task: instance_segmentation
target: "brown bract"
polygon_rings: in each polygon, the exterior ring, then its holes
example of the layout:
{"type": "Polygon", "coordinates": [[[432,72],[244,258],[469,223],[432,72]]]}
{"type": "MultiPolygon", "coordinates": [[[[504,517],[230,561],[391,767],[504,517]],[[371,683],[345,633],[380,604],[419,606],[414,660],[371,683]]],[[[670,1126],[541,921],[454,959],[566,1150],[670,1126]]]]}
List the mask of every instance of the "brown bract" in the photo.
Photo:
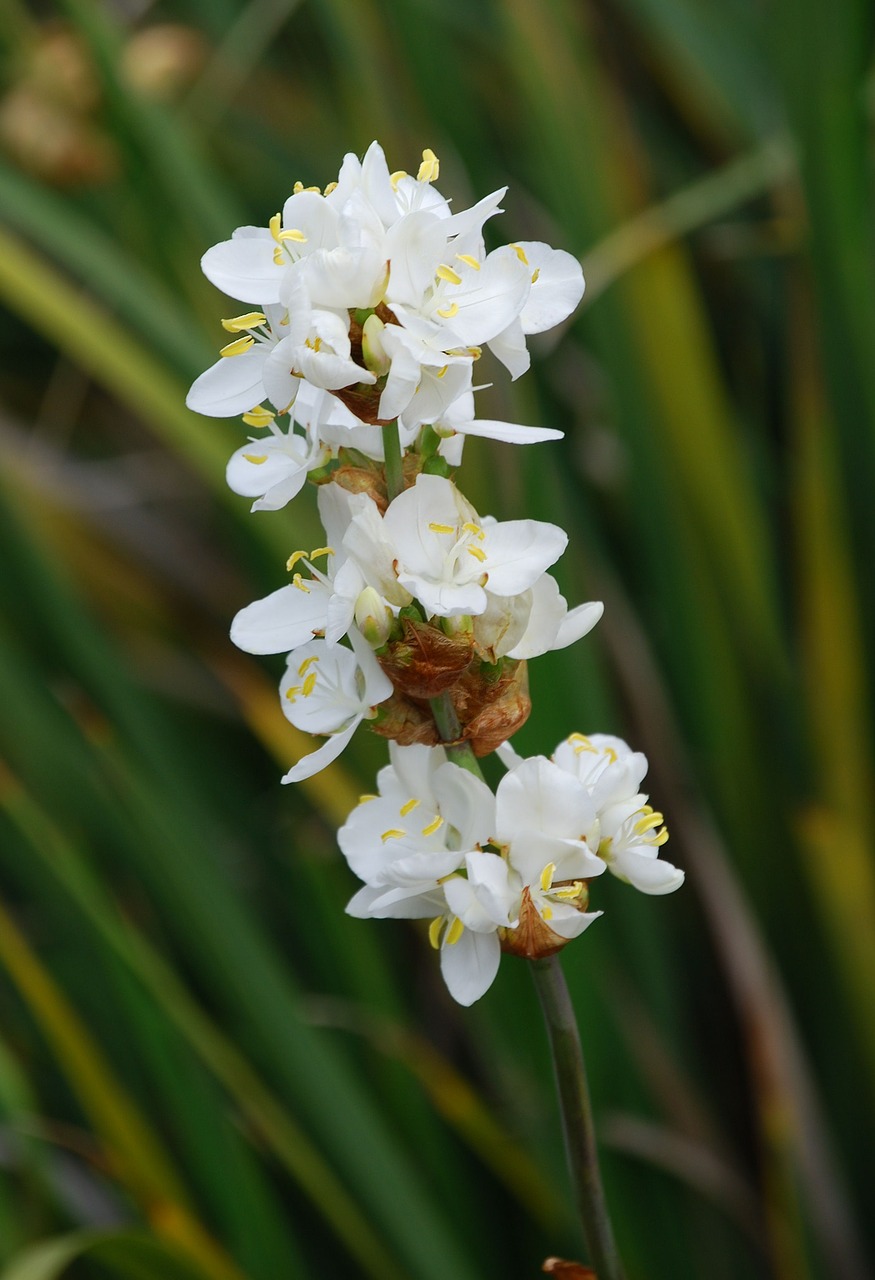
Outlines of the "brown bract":
{"type": "Polygon", "coordinates": [[[529,887],[523,887],[518,927],[512,929],[504,928],[498,930],[499,941],[503,952],[531,960],[546,958],[560,951],[570,940],[554,932],[543,919],[531,899],[529,887]]]}
{"type": "Polygon", "coordinates": [[[473,643],[470,635],[447,636],[440,628],[405,618],[402,623],[403,638],[388,645],[386,654],[379,657],[380,665],[398,690],[409,698],[428,700],[455,686],[472,661],[473,643]]]}

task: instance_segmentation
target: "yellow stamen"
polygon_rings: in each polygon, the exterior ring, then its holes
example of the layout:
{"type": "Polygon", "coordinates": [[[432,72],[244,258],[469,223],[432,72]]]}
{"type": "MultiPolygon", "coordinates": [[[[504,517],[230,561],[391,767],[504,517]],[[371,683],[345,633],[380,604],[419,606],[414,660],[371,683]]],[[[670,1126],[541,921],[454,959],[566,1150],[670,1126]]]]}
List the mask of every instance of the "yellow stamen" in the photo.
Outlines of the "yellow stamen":
{"type": "Polygon", "coordinates": [[[654,812],[643,817],[635,823],[634,829],[637,834],[643,835],[661,825],[663,821],[663,814],[654,812]]]}
{"type": "Polygon", "coordinates": [[[466,551],[481,563],[485,561],[487,557],[485,552],[479,547],[469,546],[466,551]]]}
{"type": "Polygon", "coordinates": [[[306,594],[310,594],[310,587],[299,572],[293,575],[292,585],[302,591],[306,594]]]}
{"type": "Polygon", "coordinates": [[[437,269],[435,274],[437,278],[452,284],[457,285],[461,284],[461,277],[449,266],[445,264],[441,264],[437,269]]]}
{"type": "Polygon", "coordinates": [[[301,691],[300,686],[292,686],[287,689],[285,696],[288,700],[294,702],[297,696],[301,691]]]}
{"type": "Polygon", "coordinates": [[[418,798],[410,798],[400,809],[400,815],[405,817],[415,808],[421,803],[418,798]]]}
{"type": "Polygon", "coordinates": [[[226,332],[237,333],[249,330],[266,322],[266,316],[261,312],[255,311],[231,318],[222,319],[221,323],[226,332]]]}
{"type": "Polygon", "coordinates": [[[317,681],[318,672],[312,671],[307,676],[303,683],[302,688],[304,696],[310,696],[312,693],[317,681]]]}
{"type": "Polygon", "coordinates": [[[403,179],[409,176],[407,172],[402,170],[394,171],[390,176],[390,181],[393,189],[397,189],[398,183],[403,179]]]}
{"type": "Polygon", "coordinates": [[[232,357],[243,353],[248,350],[253,346],[255,341],[252,336],[246,335],[231,342],[221,349],[219,354],[223,357],[232,357]]]}
{"type": "Polygon", "coordinates": [[[454,317],[458,313],[459,309],[458,304],[454,302],[449,307],[438,309],[437,314],[443,318],[450,319],[454,317]]]}
{"type": "Polygon", "coordinates": [[[660,847],[666,843],[669,838],[669,832],[664,826],[661,831],[657,833],[650,839],[649,843],[656,847],[660,847]]]}
{"type": "Polygon", "coordinates": [[[541,912],[542,919],[545,921],[550,921],[553,917],[553,912],[550,907],[545,905],[542,909],[541,912]]]}
{"type": "Polygon", "coordinates": [[[460,938],[464,930],[464,925],[457,916],[453,921],[448,930],[446,937],[446,943],[453,946],[460,938]]]}
{"type": "Polygon", "coordinates": [[[297,243],[306,243],[308,238],[300,229],[287,229],[279,232],[277,238],[281,243],[289,241],[297,243]]]}
{"type": "Polygon", "coordinates": [[[384,843],[391,839],[402,838],[407,834],[405,829],[389,829],[381,834],[381,841],[384,843]]]}
{"type": "Polygon", "coordinates": [[[475,360],[480,359],[482,354],[482,348],[478,346],[471,346],[467,348],[467,353],[475,360]]]}
{"type": "Polygon", "coordinates": [[[279,246],[274,250],[273,256],[273,260],[276,265],[282,266],[285,262],[285,257],[283,248],[279,246]]]}
{"type": "Polygon", "coordinates": [[[317,547],[310,552],[310,558],[311,560],[324,555],[327,556],[336,554],[335,553],[334,549],[329,546],[317,547]]]}
{"type": "Polygon", "coordinates": [[[443,378],[446,374],[448,369],[448,365],[443,365],[437,372],[435,376],[439,379],[443,378]]]}
{"type": "Polygon", "coordinates": [[[282,215],[278,212],[271,217],[268,224],[272,236],[278,243],[282,222],[282,215]]]}
{"type": "Polygon", "coordinates": [[[269,425],[273,421],[275,417],[274,413],[266,408],[262,405],[258,405],[242,416],[242,420],[248,425],[255,427],[264,427],[269,425]]]}
{"type": "Polygon", "coordinates": [[[536,268],[532,275],[531,279],[531,283],[534,284],[536,283],[539,277],[540,273],[540,269],[536,268]]]}
{"type": "Polygon", "coordinates": [[[301,193],[304,189],[303,183],[299,180],[294,183],[293,188],[293,194],[297,194],[301,193]]]}
{"type": "Polygon", "coordinates": [[[456,531],[453,526],[434,522],[430,522],[428,526],[429,530],[437,533],[446,534],[454,534],[456,531]]]}
{"type": "Polygon", "coordinates": [[[528,260],[524,251],[519,244],[513,244],[509,247],[513,249],[519,259],[524,265],[528,265],[528,260]]]}
{"type": "Polygon", "coordinates": [[[303,678],[311,666],[319,662],[319,655],[313,655],[303,660],[298,669],[298,675],[303,678]]]}
{"type": "Polygon", "coordinates": [[[431,149],[425,148],[422,153],[423,158],[417,174],[417,181],[429,182],[437,180],[440,170],[440,163],[438,158],[431,149]]]}
{"type": "Polygon", "coordinates": [[[261,465],[267,461],[267,455],[243,454],[244,459],[255,465],[261,465]]]}
{"type": "Polygon", "coordinates": [[[363,804],[380,798],[374,794],[369,794],[365,793],[359,797],[359,804],[363,804]]]}
{"type": "Polygon", "coordinates": [[[444,825],[444,820],[439,814],[426,826],[422,829],[421,834],[424,836],[429,836],[439,830],[442,825],[444,825]]]}
{"type": "Polygon", "coordinates": [[[552,890],[552,897],[564,900],[572,900],[576,898],[580,895],[582,887],[582,882],[576,880],[573,884],[552,890]]]}
{"type": "Polygon", "coordinates": [[[481,269],[481,265],[479,261],[471,255],[465,254],[455,254],[456,258],[472,268],[479,271],[481,269]]]}
{"type": "Polygon", "coordinates": [[[540,879],[540,884],[543,891],[546,892],[551,888],[556,868],[556,864],[552,862],[543,867],[540,879]]]}
{"type": "Polygon", "coordinates": [[[296,564],[302,559],[306,559],[307,555],[306,551],[298,550],[289,557],[286,563],[286,568],[288,572],[291,572],[296,564]]]}
{"type": "Polygon", "coordinates": [[[323,193],[325,197],[329,196],[333,191],[337,189],[338,184],[335,180],[326,185],[323,193]]]}
{"type": "Polygon", "coordinates": [[[482,541],[485,537],[485,532],[480,526],[473,522],[465,522],[462,526],[463,530],[475,536],[482,541]]]}
{"type": "Polygon", "coordinates": [[[439,949],[440,943],[440,935],[444,920],[444,916],[438,916],[432,920],[429,926],[428,933],[429,941],[433,949],[439,949]]]}

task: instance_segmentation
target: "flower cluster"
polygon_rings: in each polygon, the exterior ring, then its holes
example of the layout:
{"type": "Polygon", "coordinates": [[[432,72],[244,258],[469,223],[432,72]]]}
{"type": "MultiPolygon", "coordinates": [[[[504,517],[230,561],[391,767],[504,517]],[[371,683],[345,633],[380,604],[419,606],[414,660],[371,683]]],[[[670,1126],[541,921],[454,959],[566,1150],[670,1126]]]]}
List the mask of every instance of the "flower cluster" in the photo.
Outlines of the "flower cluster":
{"type": "Polygon", "coordinates": [[[326,740],[285,774],[285,783],[307,778],[338,757],[363,719],[390,741],[391,764],[379,775],[379,795],[363,799],[340,832],[340,846],[364,886],[348,905],[352,915],[427,918],[450,993],[468,1005],[491,985],[503,950],[534,958],[556,951],[602,913],[587,911],[589,882],[607,870],[649,894],[671,892],[684,875],[656,856],[668,833],[640,789],[647,761],[616,737],[572,735],[551,757],[520,760],[507,741],[530,714],[526,661],[583,637],[602,616],[598,601],[569,608],[549,570],[567,547],[567,535],[553,523],[481,517],[453,482],[467,434],[524,444],[556,439],[562,432],[474,417],[474,367],[487,347],[515,379],[529,367],[526,337],[564,321],[583,296],[583,275],[573,256],[538,242],[519,242],[486,252],[483,226],[498,212],[504,189],[459,212],[435,189],[439,160],[427,149],[417,174],[391,173],[377,142],[361,160],[347,154],[337,180],[323,190],[299,184],[267,227],[243,227],[204,255],[202,266],[210,281],[252,309],[222,322],[232,339],[190,390],[187,404],[206,415],[241,417],[255,433],[231,457],[226,475],[232,490],[254,499],[253,510],[280,510],[310,481],[316,484],[325,545],[289,556],[287,584],[240,610],[231,627],[232,640],[248,653],[287,655],[279,697],[291,723],[326,740]],[[497,750],[508,771],[493,795],[480,776],[475,758],[497,750]]]}

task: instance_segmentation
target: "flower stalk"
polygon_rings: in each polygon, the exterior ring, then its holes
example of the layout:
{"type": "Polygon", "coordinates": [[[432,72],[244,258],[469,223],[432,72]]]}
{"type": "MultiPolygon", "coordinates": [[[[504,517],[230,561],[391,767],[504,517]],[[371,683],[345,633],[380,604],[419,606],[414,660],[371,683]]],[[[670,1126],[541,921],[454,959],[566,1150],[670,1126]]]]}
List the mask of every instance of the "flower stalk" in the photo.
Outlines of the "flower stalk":
{"type": "Polygon", "coordinates": [[[388,500],[390,504],[404,490],[403,464],[398,421],[394,420],[382,428],[383,439],[385,476],[388,500]]]}
{"type": "Polygon", "coordinates": [[[543,1012],[554,1066],[566,1152],[576,1204],[591,1262],[599,1280],[624,1280],[624,1273],[616,1244],[601,1180],[591,1105],[580,1036],[565,978],[557,955],[531,961],[535,986],[543,1012]]]}

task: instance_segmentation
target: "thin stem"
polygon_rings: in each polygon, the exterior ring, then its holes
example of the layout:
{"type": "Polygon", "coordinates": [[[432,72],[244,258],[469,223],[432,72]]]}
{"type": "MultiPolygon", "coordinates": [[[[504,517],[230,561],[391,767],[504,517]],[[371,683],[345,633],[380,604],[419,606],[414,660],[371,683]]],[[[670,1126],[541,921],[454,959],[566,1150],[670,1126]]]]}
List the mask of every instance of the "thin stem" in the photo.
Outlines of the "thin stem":
{"type": "Polygon", "coordinates": [[[568,990],[558,956],[531,961],[535,985],[545,1019],[555,1071],[566,1150],[576,1201],[591,1262],[599,1280],[624,1280],[624,1274],[614,1238],[600,1176],[594,1128],[580,1037],[568,990]]]}
{"type": "Polygon", "coordinates": [[[386,484],[389,503],[404,490],[403,467],[402,454],[398,424],[396,420],[383,427],[383,435],[386,484]]]}
{"type": "Polygon", "coordinates": [[[430,706],[440,739],[444,745],[449,759],[482,780],[483,776],[478,760],[469,742],[461,740],[461,727],[449,693],[445,692],[430,700],[430,706]]]}

